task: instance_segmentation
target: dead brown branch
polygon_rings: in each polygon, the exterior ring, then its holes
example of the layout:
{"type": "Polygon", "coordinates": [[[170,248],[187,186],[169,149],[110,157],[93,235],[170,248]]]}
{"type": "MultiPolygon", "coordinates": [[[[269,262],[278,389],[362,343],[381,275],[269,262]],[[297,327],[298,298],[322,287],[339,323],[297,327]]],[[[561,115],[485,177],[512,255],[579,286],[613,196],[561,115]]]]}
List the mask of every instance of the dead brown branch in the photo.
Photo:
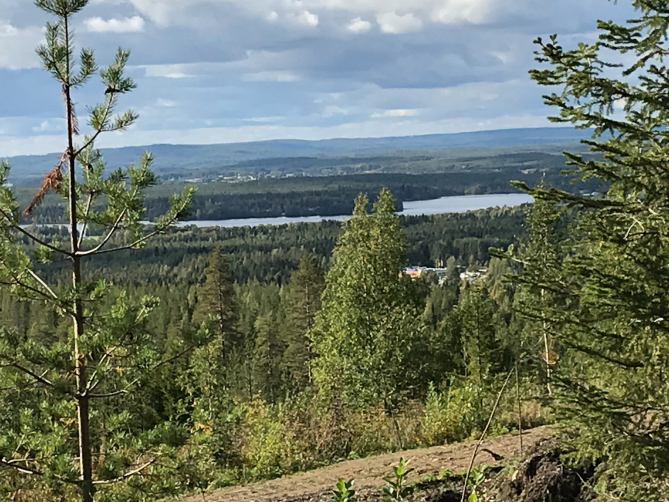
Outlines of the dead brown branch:
{"type": "Polygon", "coordinates": [[[60,159],[59,163],[43,177],[41,184],[30,203],[23,213],[24,216],[29,216],[36,209],[40,206],[49,191],[57,191],[61,189],[63,180],[62,170],[61,169],[67,154],[63,154],[60,159]]]}

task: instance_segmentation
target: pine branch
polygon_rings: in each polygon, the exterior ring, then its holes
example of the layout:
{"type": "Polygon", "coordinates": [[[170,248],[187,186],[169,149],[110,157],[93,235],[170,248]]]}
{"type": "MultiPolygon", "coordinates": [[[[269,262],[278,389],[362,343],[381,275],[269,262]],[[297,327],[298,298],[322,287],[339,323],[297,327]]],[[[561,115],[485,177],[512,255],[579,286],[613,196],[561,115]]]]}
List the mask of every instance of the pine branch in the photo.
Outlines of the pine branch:
{"type": "Polygon", "coordinates": [[[72,253],[70,251],[58,248],[44,241],[36,236],[25,230],[19,225],[13,223],[13,219],[0,207],[0,215],[2,215],[7,222],[9,227],[14,230],[19,232],[24,235],[30,239],[34,242],[47,248],[53,251],[67,256],[72,257],[72,253]]]}
{"type": "Polygon", "coordinates": [[[40,375],[16,362],[10,360],[5,356],[0,355],[0,358],[10,361],[11,362],[4,364],[0,364],[0,368],[5,367],[11,367],[16,369],[32,377],[35,381],[44,385],[53,388],[54,384],[44,377],[46,375],[47,371],[40,375]]]}

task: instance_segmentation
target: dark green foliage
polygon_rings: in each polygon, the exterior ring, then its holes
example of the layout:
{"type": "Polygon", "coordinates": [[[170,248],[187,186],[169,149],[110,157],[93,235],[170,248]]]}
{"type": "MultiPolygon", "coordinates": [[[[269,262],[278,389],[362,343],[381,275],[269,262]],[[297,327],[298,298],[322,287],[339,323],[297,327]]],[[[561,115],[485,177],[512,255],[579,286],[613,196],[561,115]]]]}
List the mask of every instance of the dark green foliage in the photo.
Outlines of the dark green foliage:
{"type": "MultiPolygon", "coordinates": [[[[623,24],[600,20],[597,41],[571,49],[563,48],[553,35],[547,43],[539,39],[538,61],[548,65],[530,74],[541,85],[558,87],[544,99],[559,111],[553,120],[595,129],[594,139],[585,142],[600,159],[588,159],[576,154],[566,154],[580,178],[602,180],[610,188],[599,198],[583,198],[543,186],[531,191],[536,199],[559,202],[566,209],[561,218],[571,227],[565,238],[559,239],[558,257],[530,250],[527,259],[537,264],[526,268],[522,279],[537,303],[535,308],[524,310],[565,350],[554,375],[556,406],[572,422],[577,457],[599,461],[597,489],[603,500],[666,500],[666,488],[669,478],[669,391],[666,377],[669,356],[667,312],[669,247],[667,153],[667,68],[663,62],[667,49],[666,35],[669,24],[666,1],[632,1],[637,17],[623,24]]],[[[537,244],[545,240],[541,227],[535,229],[537,244]]]]}
{"type": "Polygon", "coordinates": [[[201,299],[198,304],[198,308],[195,312],[195,320],[203,320],[214,334],[221,339],[221,364],[225,366],[231,353],[237,350],[241,343],[240,337],[236,328],[239,316],[237,302],[234,289],[234,279],[231,272],[229,261],[219,248],[216,248],[211,255],[208,266],[205,270],[206,279],[200,293],[201,299]]]}
{"type": "MultiPolygon", "coordinates": [[[[305,289],[322,290],[322,266],[328,266],[327,255],[302,255],[285,275],[291,278],[280,284],[251,280],[231,286],[224,257],[240,266],[252,263],[241,237],[256,235],[257,240],[319,244],[325,223],[233,230],[236,240],[219,242],[215,237],[229,232],[212,229],[174,231],[169,251],[194,260],[172,263],[170,253],[156,255],[155,270],[148,263],[133,269],[132,283],[118,273],[103,304],[106,309],[124,290],[130,303],[150,293],[161,300],[142,326],[160,354],[187,340],[195,340],[203,324],[211,331],[202,347],[154,372],[136,391],[137,412],[145,424],[163,424],[174,460],[163,467],[180,472],[178,481],[168,472],[161,474],[162,482],[150,485],[155,493],[176,493],[210,489],[235,482],[309,469],[350,455],[369,455],[400,446],[416,446],[466,438],[487,419],[487,410],[498,383],[493,373],[482,386],[466,376],[462,331],[463,319],[456,307],[461,300],[460,272],[477,257],[459,253],[459,249],[479,251],[479,242],[510,242],[503,236],[523,233],[524,212],[518,209],[490,210],[467,214],[405,219],[405,233],[426,242],[445,245],[457,253],[444,259],[450,270],[446,281],[440,285],[430,276],[411,284],[399,277],[399,270],[380,276],[400,289],[414,313],[410,321],[418,325],[426,338],[417,356],[398,354],[398,359],[411,366],[417,357],[422,369],[411,379],[398,378],[398,399],[383,403],[377,386],[362,389],[377,405],[315,398],[308,371],[313,352],[304,336],[313,312],[318,311],[320,296],[305,289]],[[223,363],[223,337],[218,336],[215,317],[216,304],[205,291],[207,282],[224,287],[226,301],[226,319],[237,319],[229,325],[236,343],[226,349],[223,363]],[[438,389],[428,396],[424,410],[418,399],[422,398],[432,380],[438,389]],[[416,427],[406,428],[407,420],[421,421],[424,427],[418,436],[416,427]],[[163,277],[182,278],[168,284],[154,270],[163,271],[163,277]],[[223,243],[225,256],[215,251],[223,243]],[[458,244],[462,240],[473,243],[472,247],[458,244]]],[[[50,331],[66,337],[68,323],[37,303],[11,301],[5,290],[0,290],[0,325],[15,326],[18,334],[37,339],[50,331]]],[[[513,295],[499,278],[507,272],[491,262],[489,276],[468,289],[488,290],[491,294],[470,301],[485,301],[495,320],[495,338],[507,354],[515,329],[506,309],[513,295]]],[[[109,269],[98,268],[99,273],[131,269],[119,259],[109,261],[109,269]]],[[[395,222],[389,243],[402,243],[395,222]]],[[[340,225],[332,223],[328,231],[336,236],[340,225]]],[[[44,229],[43,235],[57,237],[59,232],[44,229]]],[[[515,424],[515,414],[499,422],[515,424]]],[[[59,264],[44,264],[45,273],[59,264]]],[[[269,277],[277,276],[268,263],[269,277]]],[[[498,351],[488,357],[498,361],[498,351]]],[[[399,352],[408,348],[400,342],[399,352]]]]}
{"type": "MultiPolygon", "coordinates": [[[[595,181],[572,184],[568,178],[559,174],[566,166],[559,154],[537,159],[519,155],[485,159],[491,165],[479,166],[480,159],[463,159],[462,163],[440,168],[444,171],[428,174],[361,174],[346,176],[328,176],[269,179],[239,183],[212,182],[199,184],[197,193],[194,197],[191,218],[195,220],[210,220],[244,218],[292,217],[317,215],[331,216],[352,214],[353,202],[358,193],[376,193],[386,185],[396,197],[398,209],[402,210],[404,202],[437,198],[445,196],[507,193],[521,191],[508,183],[512,180],[519,180],[532,185],[542,180],[574,193],[589,193],[599,189],[599,184],[595,181]]],[[[168,208],[170,193],[181,191],[186,184],[173,182],[159,184],[147,192],[147,210],[144,214],[144,219],[153,220],[168,208]]],[[[64,221],[62,208],[54,204],[55,199],[47,198],[39,209],[26,221],[48,223],[64,221]]],[[[17,187],[17,196],[21,203],[33,193],[24,187],[17,187]]]]}
{"type": "MultiPolygon", "coordinates": [[[[255,280],[285,284],[305,252],[313,255],[323,269],[328,267],[331,254],[341,229],[341,223],[334,221],[273,226],[222,228],[178,228],[156,236],[141,249],[97,256],[86,257],[87,266],[83,271],[85,277],[93,277],[92,270],[104,274],[118,284],[200,284],[203,280],[211,252],[218,247],[228,257],[233,277],[240,282],[255,280]],[[131,259],[140,261],[141,267],[133,267],[131,259]]],[[[522,207],[509,208],[495,208],[459,214],[401,217],[407,241],[407,257],[412,265],[439,266],[449,263],[455,266],[449,268],[455,278],[459,277],[458,265],[466,265],[471,260],[480,263],[489,261],[489,247],[506,247],[521,238],[525,232],[525,213],[522,207]]],[[[38,267],[39,271],[53,281],[68,281],[69,275],[64,262],[58,262],[38,267]]],[[[40,235],[53,239],[67,240],[67,230],[55,228],[32,229],[40,235]]],[[[94,233],[89,230],[90,239],[94,242],[94,233]]]]}
{"type": "Polygon", "coordinates": [[[462,340],[465,366],[468,374],[480,385],[484,382],[489,375],[498,373],[503,367],[503,349],[497,333],[500,329],[500,323],[495,321],[495,313],[498,307],[490,297],[485,285],[479,281],[469,285],[465,280],[458,304],[458,315],[460,322],[460,336],[462,340]]]}
{"type": "Polygon", "coordinates": [[[313,356],[311,342],[308,337],[308,332],[313,328],[316,315],[321,307],[321,296],[325,287],[325,280],[324,271],[319,266],[315,257],[306,253],[301,259],[297,270],[292,273],[287,292],[287,318],[286,349],[283,355],[283,368],[285,381],[294,383],[296,388],[304,388],[311,380],[310,362],[313,356]]]}
{"type": "Polygon", "coordinates": [[[310,334],[317,356],[313,364],[315,380],[321,392],[349,403],[383,403],[391,413],[409,391],[420,393],[421,389],[415,385],[423,370],[427,348],[427,333],[421,321],[419,308],[423,300],[412,282],[400,272],[405,264],[405,241],[395,209],[394,200],[388,190],[382,190],[371,214],[366,213],[367,199],[361,195],[357,200],[353,217],[345,223],[344,230],[333,253],[332,264],[327,274],[322,309],[310,334]]]}

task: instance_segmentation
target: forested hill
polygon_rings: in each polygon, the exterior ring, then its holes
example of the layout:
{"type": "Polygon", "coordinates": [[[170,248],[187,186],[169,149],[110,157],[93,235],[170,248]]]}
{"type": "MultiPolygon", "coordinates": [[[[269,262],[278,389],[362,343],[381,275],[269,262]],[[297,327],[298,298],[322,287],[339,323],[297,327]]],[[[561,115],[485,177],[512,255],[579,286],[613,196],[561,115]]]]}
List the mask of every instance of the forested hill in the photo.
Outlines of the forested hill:
{"type": "MultiPolygon", "coordinates": [[[[401,137],[338,139],[316,141],[282,140],[242,143],[202,145],[172,145],[162,144],[102,150],[104,155],[111,168],[136,162],[144,151],[148,150],[156,155],[155,170],[162,176],[184,177],[211,174],[253,173],[258,171],[256,163],[244,165],[245,162],[269,159],[269,165],[263,166],[270,169],[282,159],[293,159],[284,171],[291,172],[290,165],[306,162],[315,169],[305,174],[321,174],[322,164],[313,160],[329,158],[332,165],[332,158],[340,158],[335,164],[342,164],[341,158],[358,158],[359,162],[378,163],[389,157],[411,158],[419,152],[444,157],[456,158],[470,156],[475,153],[489,155],[499,153],[507,153],[519,149],[526,151],[551,149],[554,154],[557,145],[571,145],[590,136],[587,131],[564,128],[531,128],[401,137]]],[[[10,159],[13,166],[12,182],[19,184],[38,182],[47,167],[53,165],[56,154],[38,156],[18,156],[10,159]]],[[[303,165],[298,165],[299,171],[304,172],[303,165]]]]}

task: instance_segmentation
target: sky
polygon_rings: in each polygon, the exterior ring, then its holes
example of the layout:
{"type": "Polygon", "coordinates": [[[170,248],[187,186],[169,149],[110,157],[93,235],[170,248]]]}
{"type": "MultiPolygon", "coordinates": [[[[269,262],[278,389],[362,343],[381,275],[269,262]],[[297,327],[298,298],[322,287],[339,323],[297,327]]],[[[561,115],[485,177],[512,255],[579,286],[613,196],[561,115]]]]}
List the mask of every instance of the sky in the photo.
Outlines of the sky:
{"type": "MultiPolygon", "coordinates": [[[[597,18],[620,19],[630,16],[629,8],[604,0],[94,0],[73,19],[77,45],[95,49],[100,67],[110,63],[118,45],[132,51],[127,73],[134,78],[138,89],[122,98],[121,108],[133,108],[141,118],[128,132],[107,134],[97,145],[104,147],[157,144],[211,144],[285,138],[308,139],[397,136],[545,126],[550,112],[541,101],[543,90],[530,80],[526,71],[534,66],[532,40],[556,32],[565,46],[594,39],[597,18]]],[[[50,18],[27,0],[0,0],[0,157],[62,151],[65,123],[59,85],[42,70],[34,49],[43,39],[43,26],[50,18]]],[[[80,112],[100,100],[105,89],[97,78],[73,97],[80,112]]]]}

